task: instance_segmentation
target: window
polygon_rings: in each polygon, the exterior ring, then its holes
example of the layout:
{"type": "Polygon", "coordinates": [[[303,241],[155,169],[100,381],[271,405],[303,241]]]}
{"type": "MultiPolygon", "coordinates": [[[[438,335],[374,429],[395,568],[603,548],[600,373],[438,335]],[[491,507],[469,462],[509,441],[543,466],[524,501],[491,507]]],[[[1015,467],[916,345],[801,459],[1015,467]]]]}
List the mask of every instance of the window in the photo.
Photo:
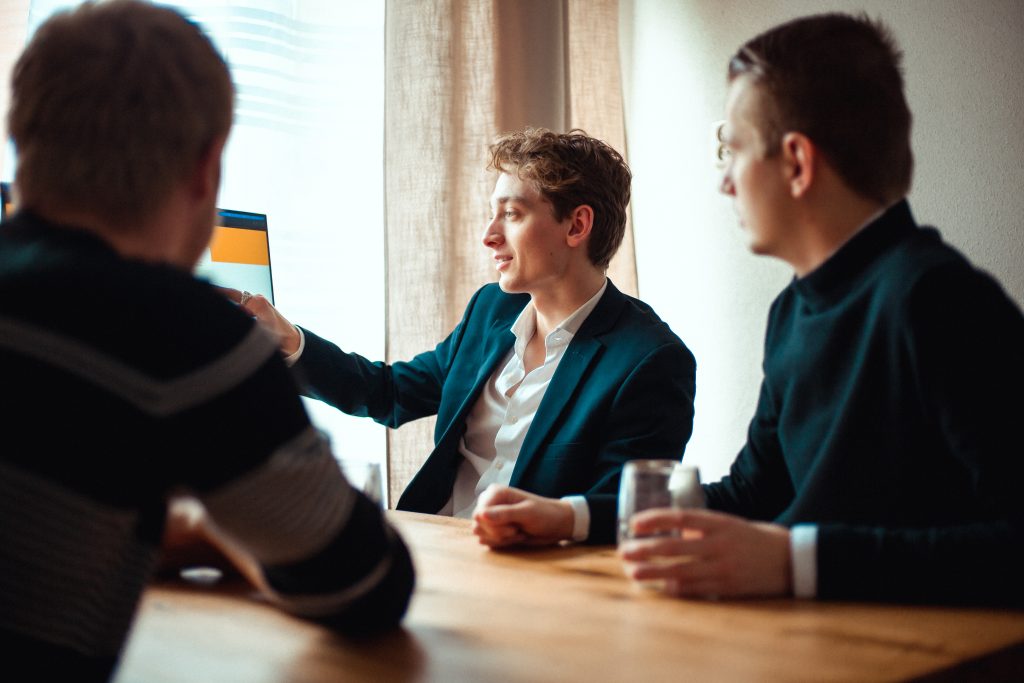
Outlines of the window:
{"type": "MultiPolygon", "coordinates": [[[[221,2],[194,0],[174,4],[204,27],[229,62],[238,92],[235,124],[226,150],[219,207],[267,214],[277,303],[287,318],[374,360],[384,356],[383,132],[384,122],[384,3],[355,0],[252,0],[221,2]]],[[[331,436],[339,457],[385,462],[385,429],[365,420],[350,418],[319,402],[306,401],[313,421],[331,436]]],[[[53,12],[77,4],[52,0],[32,0],[28,12],[28,36],[53,12]]],[[[13,177],[13,163],[7,163],[4,175],[13,177]]]]}

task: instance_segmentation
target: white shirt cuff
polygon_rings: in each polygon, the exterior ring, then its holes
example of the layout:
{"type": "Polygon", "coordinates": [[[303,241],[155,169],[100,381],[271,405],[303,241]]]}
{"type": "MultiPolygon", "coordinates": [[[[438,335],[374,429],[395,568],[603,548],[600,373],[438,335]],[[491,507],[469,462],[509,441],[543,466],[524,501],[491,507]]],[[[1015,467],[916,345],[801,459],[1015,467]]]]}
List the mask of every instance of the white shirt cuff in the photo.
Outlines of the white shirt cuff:
{"type": "Polygon", "coordinates": [[[571,540],[575,542],[583,542],[589,537],[590,517],[589,507],[584,496],[573,495],[575,496],[566,496],[560,499],[567,502],[572,506],[574,517],[573,531],[571,540]]]}
{"type": "Polygon", "coordinates": [[[300,338],[300,342],[297,350],[284,358],[286,365],[290,367],[296,363],[299,359],[304,350],[305,342],[305,337],[303,331],[300,327],[296,326],[295,328],[298,332],[300,338]]]}
{"type": "Polygon", "coordinates": [[[802,524],[794,526],[791,530],[790,545],[793,585],[793,593],[796,598],[814,598],[817,594],[817,564],[816,559],[817,525],[802,524]]]}

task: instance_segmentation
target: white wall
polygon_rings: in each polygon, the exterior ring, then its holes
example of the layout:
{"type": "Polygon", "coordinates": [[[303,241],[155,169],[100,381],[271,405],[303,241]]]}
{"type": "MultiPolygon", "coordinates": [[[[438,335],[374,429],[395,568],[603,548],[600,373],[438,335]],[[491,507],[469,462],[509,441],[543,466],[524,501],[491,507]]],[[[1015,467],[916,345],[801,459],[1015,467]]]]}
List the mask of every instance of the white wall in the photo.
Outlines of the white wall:
{"type": "Polygon", "coordinates": [[[917,166],[910,202],[919,222],[933,224],[977,265],[993,273],[1019,305],[1024,303],[1024,142],[1021,123],[1024,118],[1024,4],[1018,0],[868,0],[861,2],[794,0],[621,0],[628,151],[635,177],[633,207],[640,293],[691,347],[698,361],[695,430],[686,459],[701,466],[705,482],[720,478],[743,442],[760,383],[763,334],[768,305],[792,276],[783,263],[750,255],[728,199],[716,193],[719,177],[711,159],[712,124],[723,117],[727,58],[747,39],[776,24],[798,16],[831,10],[863,11],[888,23],[905,53],[905,79],[914,120],[913,143],[917,166]]]}

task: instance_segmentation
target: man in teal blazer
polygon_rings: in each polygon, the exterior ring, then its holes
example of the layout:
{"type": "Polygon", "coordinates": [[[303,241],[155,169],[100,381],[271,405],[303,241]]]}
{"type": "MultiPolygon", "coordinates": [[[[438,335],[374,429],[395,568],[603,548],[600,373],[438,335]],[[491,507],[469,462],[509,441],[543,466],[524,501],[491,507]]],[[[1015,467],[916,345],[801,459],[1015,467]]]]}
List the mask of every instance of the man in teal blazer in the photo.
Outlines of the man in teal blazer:
{"type": "MultiPolygon", "coordinates": [[[[591,509],[591,541],[611,540],[619,475],[625,461],[635,458],[680,458],[692,430],[695,363],[688,349],[645,303],[624,295],[611,283],[572,341],[548,387],[516,461],[509,485],[551,498],[581,493],[591,509]]],[[[436,414],[435,448],[399,499],[398,509],[436,514],[450,498],[461,455],[458,449],[468,415],[486,383],[512,349],[515,339],[509,328],[530,301],[528,294],[505,294],[495,283],[477,290],[456,329],[433,350],[418,355],[410,361],[384,365],[347,352],[307,331],[301,363],[308,394],[353,415],[367,416],[392,428],[414,419],[436,414]]]]}
{"type": "Polygon", "coordinates": [[[618,152],[579,131],[563,134],[531,129],[502,137],[492,148],[491,167],[500,172],[483,241],[492,254],[500,281],[477,290],[456,329],[434,349],[389,365],[346,352],[309,331],[292,326],[260,297],[242,297],[249,312],[274,327],[303,381],[304,392],[345,412],[392,427],[436,414],[435,447],[398,501],[398,509],[469,517],[484,491],[489,500],[515,504],[522,495],[545,501],[558,524],[544,532],[505,524],[501,543],[554,541],[564,539],[610,542],[613,537],[616,496],[622,464],[634,458],[680,458],[692,430],[695,362],[687,347],[647,305],[620,292],[605,276],[607,265],[622,239],[632,176],[618,152]]]}

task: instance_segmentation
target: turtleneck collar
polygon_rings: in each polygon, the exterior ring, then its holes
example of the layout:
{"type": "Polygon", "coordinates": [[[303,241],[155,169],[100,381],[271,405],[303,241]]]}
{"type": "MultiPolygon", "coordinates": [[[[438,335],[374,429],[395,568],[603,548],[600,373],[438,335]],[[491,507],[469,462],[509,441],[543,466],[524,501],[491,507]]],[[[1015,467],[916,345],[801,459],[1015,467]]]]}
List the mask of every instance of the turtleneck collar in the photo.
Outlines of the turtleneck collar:
{"type": "Polygon", "coordinates": [[[843,297],[853,281],[866,271],[877,258],[891,247],[913,233],[917,228],[907,200],[903,199],[890,207],[855,234],[827,260],[812,272],[801,278],[794,279],[791,286],[798,295],[814,308],[822,308],[843,297]]]}

